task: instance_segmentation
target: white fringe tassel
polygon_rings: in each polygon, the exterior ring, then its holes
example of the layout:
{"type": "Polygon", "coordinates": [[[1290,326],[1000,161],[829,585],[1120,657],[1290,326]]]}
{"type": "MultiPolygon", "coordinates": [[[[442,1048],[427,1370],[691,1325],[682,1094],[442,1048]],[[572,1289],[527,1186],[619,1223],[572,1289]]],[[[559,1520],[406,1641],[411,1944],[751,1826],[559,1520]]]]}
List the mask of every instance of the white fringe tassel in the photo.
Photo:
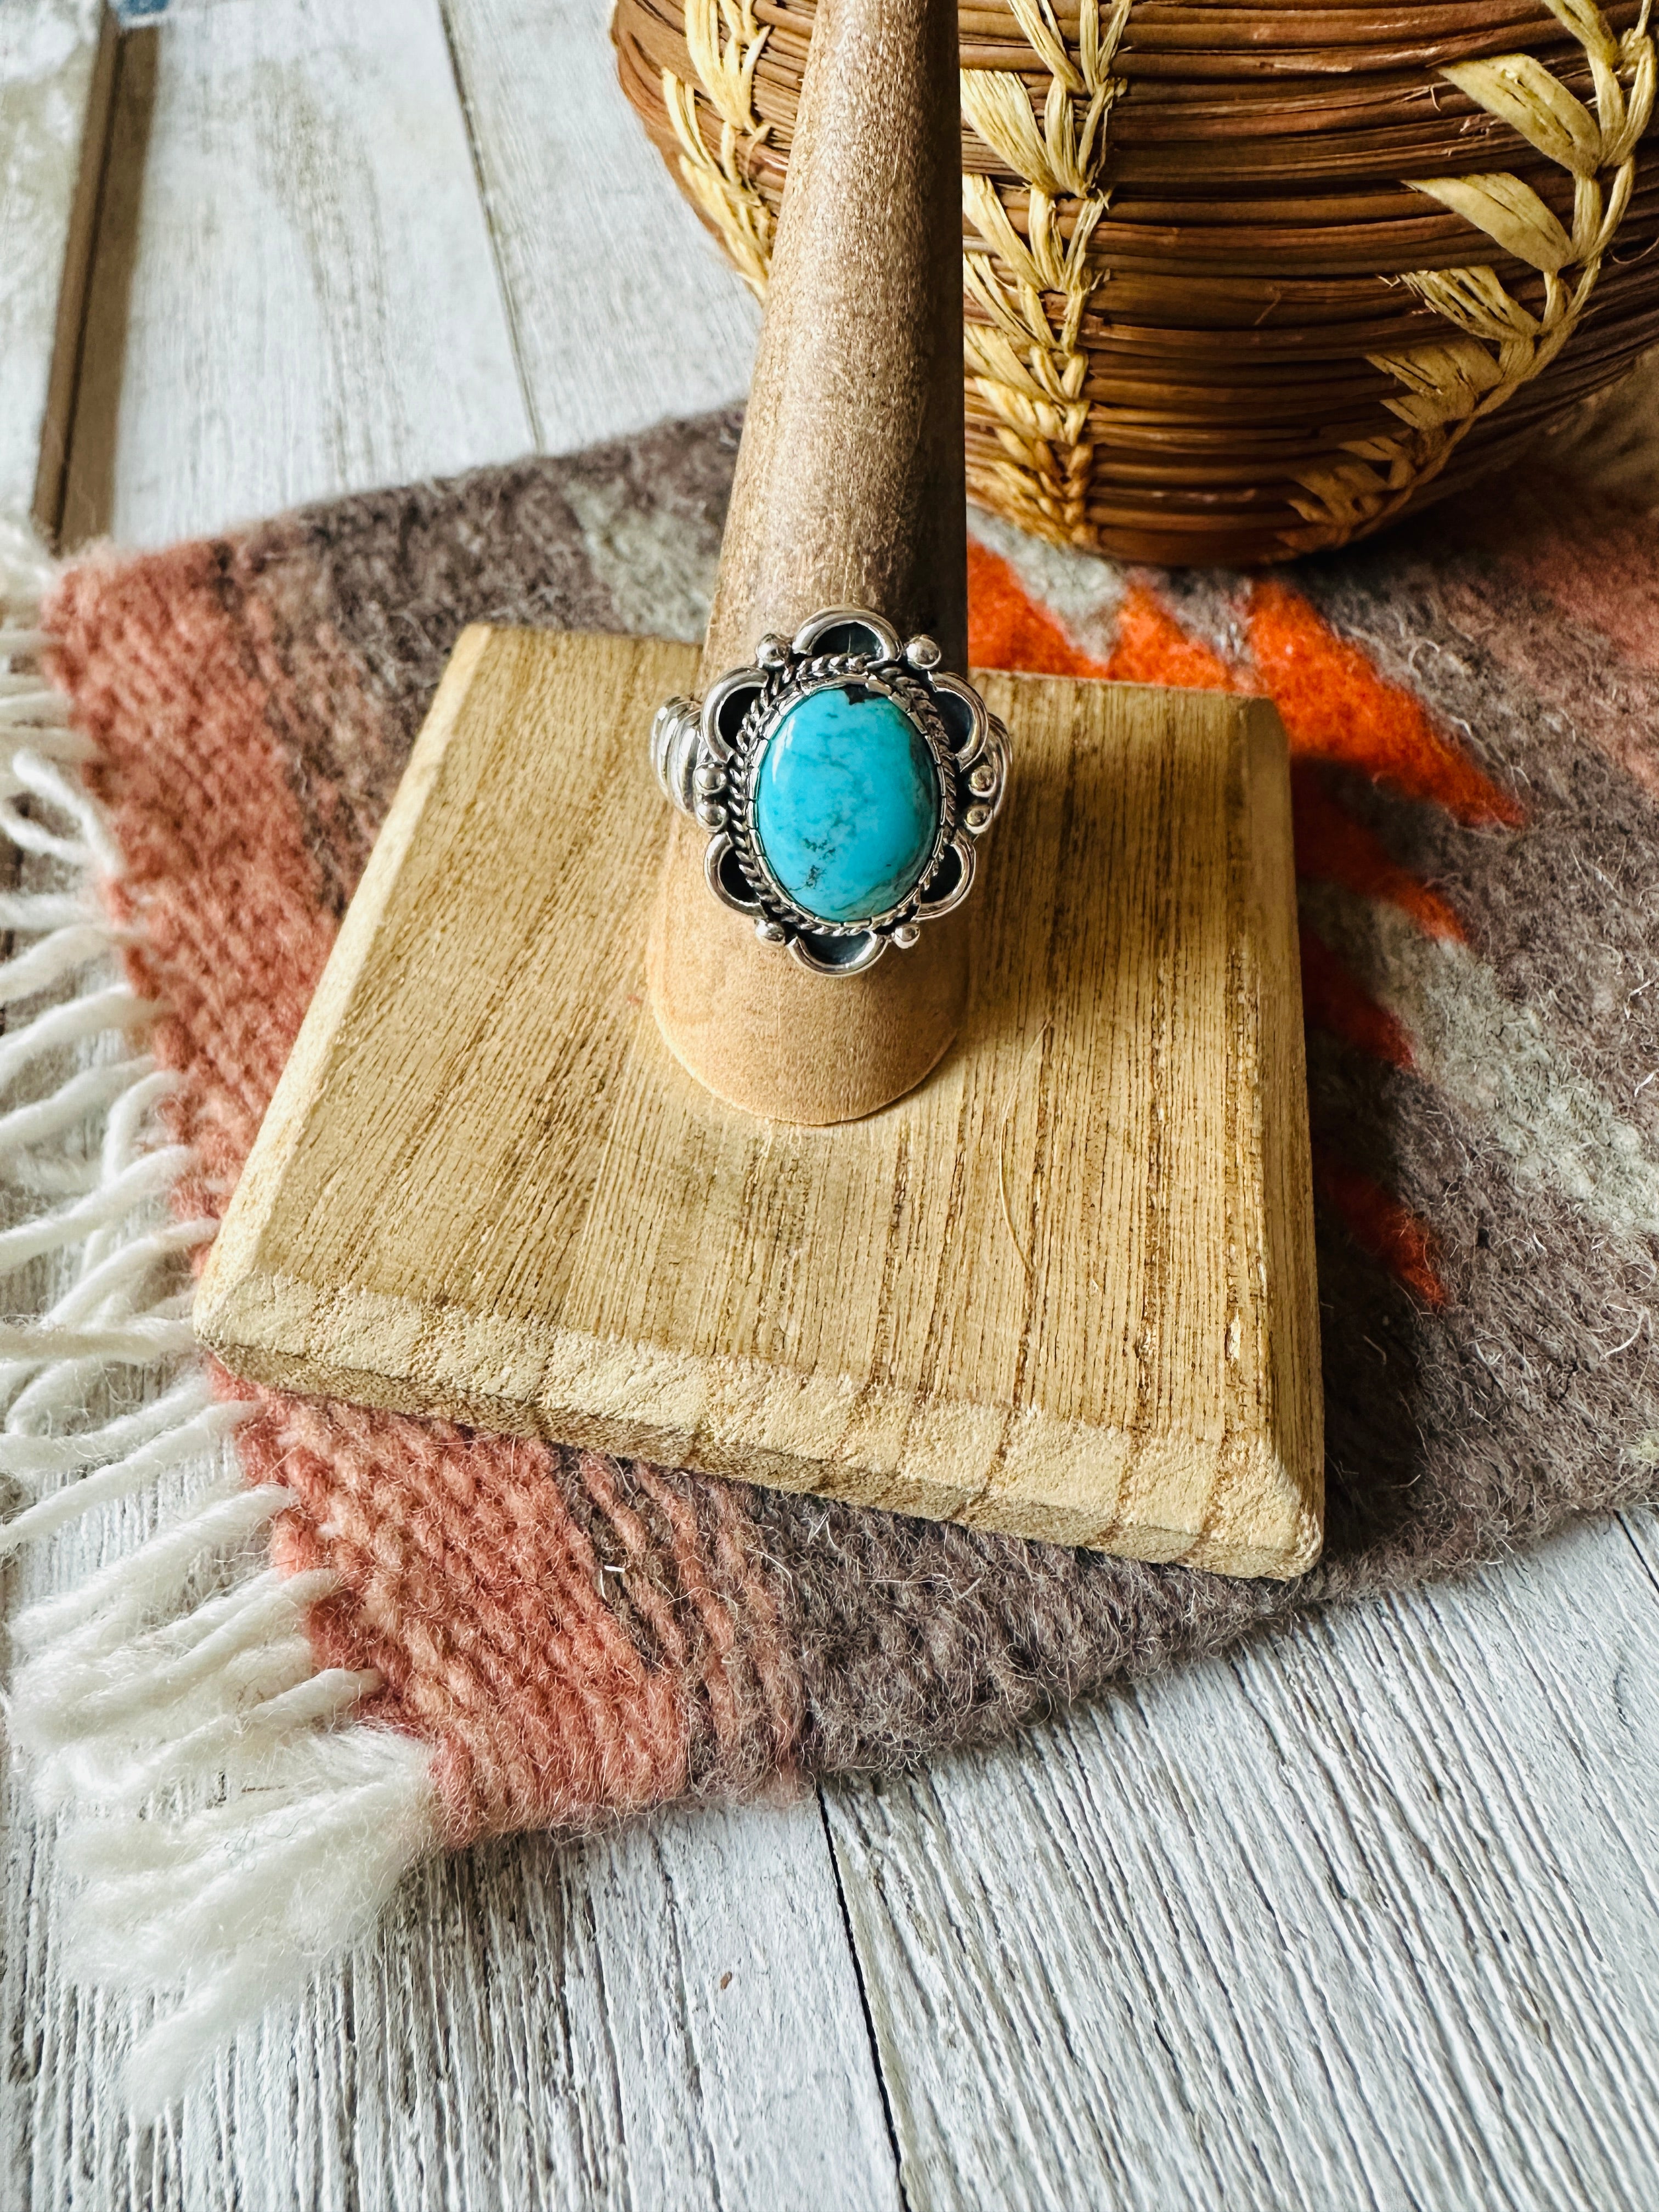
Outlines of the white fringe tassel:
{"type": "Polygon", "coordinates": [[[351,1719],[379,1675],[318,1667],[306,1626],[308,1609],[337,1585],[326,1570],[284,1577],[264,1563],[270,1521],[291,1499],[280,1485],[246,1486],[230,1440],[250,1408],[216,1401],[199,1358],[138,1407],[88,1417],[130,1372],[194,1352],[179,1264],[214,1233],[210,1221],[174,1222],[167,1201],[190,1161],[185,1148],[157,1144],[153,1114],[173,1082],[142,1047],[157,1008],[110,977],[109,963],[129,937],[106,921],[97,889],[122,866],[107,825],[73,773],[93,750],[69,725],[65,703],[40,674],[40,599],[52,572],[27,532],[0,523],[0,837],[70,882],[0,896],[0,928],[22,940],[0,964],[0,1010],[55,996],[0,1036],[0,1089],[24,1094],[0,1115],[0,1179],[44,1204],[0,1230],[0,1274],[53,1261],[62,1288],[40,1317],[0,1321],[0,1469],[13,1516],[0,1529],[0,1559],[98,1510],[139,1500],[153,1523],[162,1484],[205,1467],[186,1510],[71,1587],[35,1602],[14,1622],[9,1725],[42,1810],[59,1817],[64,1859],[76,1880],[71,1954],[88,1978],[155,2001],[155,2021],[132,2050],[126,2087],[139,2112],[159,2111],[233,2035],[369,1927],[404,1871],[439,1844],[440,1817],[426,1750],[405,1736],[351,1719]]]}

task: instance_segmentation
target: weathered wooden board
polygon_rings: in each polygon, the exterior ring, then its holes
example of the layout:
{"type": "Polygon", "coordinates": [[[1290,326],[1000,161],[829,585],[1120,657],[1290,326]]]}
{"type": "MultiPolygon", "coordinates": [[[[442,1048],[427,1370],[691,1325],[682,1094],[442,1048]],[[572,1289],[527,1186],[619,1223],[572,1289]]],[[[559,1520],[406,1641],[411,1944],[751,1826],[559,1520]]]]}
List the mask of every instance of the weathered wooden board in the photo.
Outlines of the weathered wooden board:
{"type": "Polygon", "coordinates": [[[813,1801],[791,1808],[707,1808],[574,1846],[534,1837],[430,1863],[409,1880],[374,1939],[326,1973],[299,2007],[274,2011],[157,2130],[132,2130],[121,2115],[113,2077],[126,2008],[51,1975],[51,1858],[25,1851],[26,1820],[8,1874],[15,1950],[4,1994],[15,2040],[0,2139],[0,2201],[16,2212],[568,2212],[570,2207],[741,2208],[741,2212],[902,2212],[896,2170],[820,1811],[813,1801]]]}
{"type": "Polygon", "coordinates": [[[126,543],[159,543],[321,496],[517,456],[533,441],[437,0],[222,0],[125,37],[105,202],[93,270],[64,517],[66,543],[109,532],[126,543]]]}
{"type": "Polygon", "coordinates": [[[445,0],[445,15],[475,149],[484,205],[497,252],[538,448],[556,453],[742,398],[747,390],[759,321],[759,306],[729,267],[659,163],[642,158],[643,136],[619,88],[607,27],[608,7],[593,0],[445,0]]]}
{"type": "Polygon", "coordinates": [[[959,1042],[922,1088],[861,1124],[829,1131],[766,1123],[725,1104],[684,1075],[640,1003],[641,955],[666,823],[640,742],[654,702],[687,684],[691,654],[663,643],[475,629],[459,644],[199,1286],[198,1332],[235,1370],[275,1384],[572,1441],[896,1509],[1248,1574],[1292,1572],[1318,1549],[1323,1461],[1285,742],[1271,707],[1226,695],[995,675],[987,701],[1010,724],[1017,763],[1011,797],[970,912],[975,993],[959,1042]]]}
{"type": "Polygon", "coordinates": [[[1652,1972],[1659,1848],[1651,1779],[1659,1757],[1659,1651],[1653,1592],[1624,1528],[1604,1522],[1461,1583],[1322,1613],[1288,1635],[1061,1716],[1018,1745],[950,1758],[899,1784],[836,1783],[826,1795],[911,2205],[938,2212],[1051,2212],[1079,2203],[1157,2212],[1645,2212],[1659,2200],[1659,1988],[1652,1972]]]}
{"type": "Polygon", "coordinates": [[[25,0],[0,8],[0,514],[30,514],[49,538],[57,531],[70,413],[79,359],[82,311],[96,214],[115,54],[113,23],[99,0],[25,0]]]}

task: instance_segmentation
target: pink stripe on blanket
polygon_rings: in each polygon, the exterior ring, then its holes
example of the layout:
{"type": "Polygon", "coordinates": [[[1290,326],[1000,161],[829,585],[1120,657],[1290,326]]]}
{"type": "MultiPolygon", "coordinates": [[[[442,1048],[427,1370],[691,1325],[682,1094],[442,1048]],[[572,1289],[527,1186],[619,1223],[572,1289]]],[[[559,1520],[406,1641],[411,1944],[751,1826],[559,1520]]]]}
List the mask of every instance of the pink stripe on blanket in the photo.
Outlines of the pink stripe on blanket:
{"type": "Polygon", "coordinates": [[[72,696],[76,719],[100,749],[89,777],[125,860],[125,874],[111,892],[122,920],[138,923],[143,941],[128,959],[134,986],[167,1007],[152,1037],[157,1059],[182,1079],[163,1113],[173,1140],[191,1146],[198,1164],[178,1194],[185,1214],[219,1216],[234,1188],[332,942],[336,927],[322,906],[319,879],[266,723],[268,699],[222,600],[228,581],[215,547],[197,544],[132,562],[94,562],[67,574],[48,614],[58,642],[52,672],[72,696]]]}
{"type": "MultiPolygon", "coordinates": [[[[584,1820],[682,1794],[687,1784],[689,1728],[680,1668],[647,1664],[603,1592],[599,1562],[561,1491],[553,1452],[539,1443],[478,1438],[442,1425],[250,1390],[218,1374],[218,1388],[260,1407],[237,1441],[248,1478],[286,1484],[300,1503],[278,1528],[276,1558],[290,1571],[325,1565],[343,1577],[343,1593],[316,1609],[310,1626],[320,1664],[377,1668],[386,1681],[371,1712],[429,1739],[452,1835],[584,1820]]],[[[222,549],[198,544],[136,562],[93,562],[68,574],[52,610],[55,672],[100,754],[89,777],[127,864],[111,895],[121,917],[143,931],[128,963],[134,988],[164,1004],[152,1048],[181,1081],[163,1110],[170,1134],[197,1155],[174,1199],[183,1217],[218,1216],[234,1186],[335,936],[319,869],[272,726],[275,674],[222,549]]],[[[374,713],[360,687],[356,712],[374,713]]]]}

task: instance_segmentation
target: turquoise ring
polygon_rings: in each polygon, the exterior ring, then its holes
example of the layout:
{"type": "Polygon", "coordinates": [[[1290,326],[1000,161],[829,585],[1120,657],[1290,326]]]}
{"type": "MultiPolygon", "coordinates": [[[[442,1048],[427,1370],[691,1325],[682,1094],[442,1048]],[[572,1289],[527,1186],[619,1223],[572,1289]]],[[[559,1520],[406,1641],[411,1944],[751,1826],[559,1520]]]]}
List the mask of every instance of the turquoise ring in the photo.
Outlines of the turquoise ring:
{"type": "Polygon", "coordinates": [[[1008,732],[964,678],[939,671],[940,648],[925,635],[901,641],[888,621],[863,609],[835,608],[817,613],[789,640],[771,634],[761,639],[752,663],[723,676],[702,702],[674,697],[657,711],[650,738],[653,769],[665,796],[708,833],[704,872],[717,900],[751,921],[757,938],[817,974],[848,975],[866,972],[890,946],[914,946],[923,925],[957,908],[974,882],[975,845],[996,817],[1007,786],[1008,732]]]}

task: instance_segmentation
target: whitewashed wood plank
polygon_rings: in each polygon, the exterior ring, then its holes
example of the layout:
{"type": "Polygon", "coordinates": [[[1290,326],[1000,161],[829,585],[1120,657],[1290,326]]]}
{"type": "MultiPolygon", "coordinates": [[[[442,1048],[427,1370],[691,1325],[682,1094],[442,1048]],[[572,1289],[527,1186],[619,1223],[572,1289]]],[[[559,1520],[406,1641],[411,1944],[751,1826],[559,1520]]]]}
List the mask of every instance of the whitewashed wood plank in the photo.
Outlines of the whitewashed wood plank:
{"type": "MultiPolygon", "coordinates": [[[[1621,1523],[1647,1574],[1659,1592],[1659,1510],[1629,1512],[1621,1517],[1621,1523]]],[[[1651,1464],[1659,1453],[1659,1435],[1650,1435],[1643,1438],[1638,1448],[1651,1464]]]]}
{"type": "Polygon", "coordinates": [[[948,1759],[905,1784],[834,1788],[830,1814],[914,2212],[972,2207],[1221,2208],[1240,2212],[1455,2206],[1462,2212],[1638,2212],[1659,2202],[1659,1834],[1652,1777],[1659,1751],[1659,1612],[1653,1584],[1620,1525],[1603,1522],[1469,1582],[1328,1613],[1279,1638],[1084,1708],[1003,1751],[948,1759]]]}
{"type": "Polygon", "coordinates": [[[317,1983],[296,2012],[277,2011],[227,2051],[213,2077],[156,2128],[131,2129],[112,2090],[111,2071],[130,2026],[126,2008],[77,1987],[54,1967],[58,1894],[49,1849],[26,1814],[14,1823],[8,1877],[9,2088],[0,2155],[0,2199],[10,2212],[83,2206],[106,2212],[327,2212],[359,2203],[381,2212],[578,2212],[586,2206],[722,2207],[746,2212],[897,2212],[896,2174],[818,1809],[812,1803],[678,1815],[576,1848],[520,1838],[428,1865],[408,1881],[376,1938],[317,1983]]]}
{"type": "Polygon", "coordinates": [[[727,2207],[737,2212],[881,2212],[899,2205],[896,2175],[817,1805],[678,1817],[576,1849],[526,1838],[428,1867],[403,1890],[383,1935],[313,1990],[295,2019],[279,2014],[226,2055],[213,2082],[158,2130],[131,2133],[100,2094],[95,2067],[107,2050],[109,2019],[68,1990],[49,2032],[65,2079],[61,2103],[43,2114],[26,2181],[7,2206],[96,2206],[99,2212],[324,2212],[357,2203],[380,2212],[568,2212],[586,2206],[727,2207]]]}
{"type": "Polygon", "coordinates": [[[307,500],[517,455],[532,442],[437,0],[220,0],[128,33],[123,46],[106,208],[93,274],[65,527],[71,540],[106,529],[125,542],[152,544],[307,500]]]}
{"type": "Polygon", "coordinates": [[[29,513],[41,494],[48,527],[55,520],[59,488],[56,467],[49,465],[41,484],[43,445],[61,441],[72,382],[88,237],[95,207],[103,118],[92,98],[100,30],[100,0],[11,0],[0,9],[0,512],[29,513]]]}
{"type": "Polygon", "coordinates": [[[608,0],[443,0],[540,448],[557,453],[738,399],[747,392],[760,311],[677,191],[619,89],[608,33],[608,0]]]}

